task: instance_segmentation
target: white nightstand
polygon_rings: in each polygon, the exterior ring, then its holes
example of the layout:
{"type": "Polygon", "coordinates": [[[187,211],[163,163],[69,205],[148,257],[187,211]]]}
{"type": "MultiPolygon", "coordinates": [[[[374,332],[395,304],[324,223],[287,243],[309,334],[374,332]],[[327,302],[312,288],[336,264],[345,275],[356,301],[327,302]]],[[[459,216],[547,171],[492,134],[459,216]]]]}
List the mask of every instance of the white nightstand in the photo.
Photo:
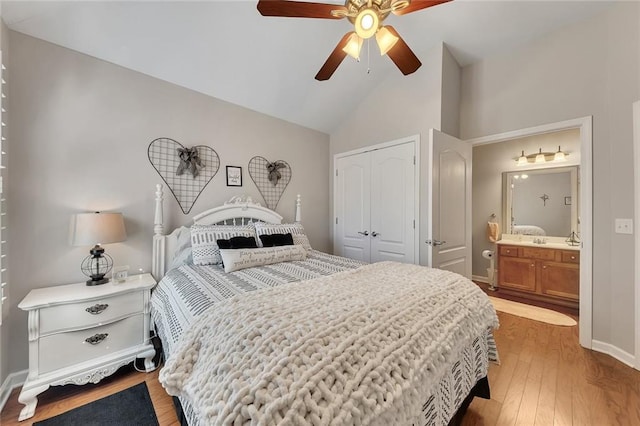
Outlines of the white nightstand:
{"type": "Polygon", "coordinates": [[[38,395],[54,385],[96,383],[137,358],[144,358],[146,372],[155,369],[152,361],[155,351],[150,341],[150,321],[149,306],[150,292],[156,282],[150,274],[133,275],[122,283],[109,283],[97,286],[87,286],[83,283],[50,287],[32,290],[18,306],[28,312],[29,358],[29,373],[18,399],[25,406],[20,413],[19,421],[34,416],[38,395]]]}

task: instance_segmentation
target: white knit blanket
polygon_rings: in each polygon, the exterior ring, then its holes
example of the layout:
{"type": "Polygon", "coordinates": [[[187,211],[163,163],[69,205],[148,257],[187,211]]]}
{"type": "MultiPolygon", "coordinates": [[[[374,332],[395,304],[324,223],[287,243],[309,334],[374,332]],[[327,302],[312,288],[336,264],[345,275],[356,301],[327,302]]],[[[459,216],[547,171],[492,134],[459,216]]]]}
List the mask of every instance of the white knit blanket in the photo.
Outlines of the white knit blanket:
{"type": "Polygon", "coordinates": [[[184,336],[160,373],[160,380],[168,393],[189,399],[201,418],[201,423],[211,425],[369,425],[410,425],[418,420],[421,406],[460,352],[487,329],[498,325],[497,316],[488,298],[475,284],[458,274],[430,268],[392,262],[380,262],[329,276],[236,296],[207,310],[184,336]]]}

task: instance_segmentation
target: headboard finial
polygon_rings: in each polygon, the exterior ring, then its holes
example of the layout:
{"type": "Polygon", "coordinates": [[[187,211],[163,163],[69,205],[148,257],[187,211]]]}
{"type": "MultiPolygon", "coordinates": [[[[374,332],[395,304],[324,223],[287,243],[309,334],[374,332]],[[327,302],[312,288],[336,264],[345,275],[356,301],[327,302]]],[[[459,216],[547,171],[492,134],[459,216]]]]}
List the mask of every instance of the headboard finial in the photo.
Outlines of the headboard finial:
{"type": "Polygon", "coordinates": [[[164,233],[163,220],[163,184],[157,184],[156,187],[155,209],[154,226],[154,234],[158,235],[162,235],[164,233]]]}
{"type": "Polygon", "coordinates": [[[299,194],[297,194],[296,199],[296,203],[295,222],[299,223],[300,221],[301,223],[301,195],[299,194]]]}

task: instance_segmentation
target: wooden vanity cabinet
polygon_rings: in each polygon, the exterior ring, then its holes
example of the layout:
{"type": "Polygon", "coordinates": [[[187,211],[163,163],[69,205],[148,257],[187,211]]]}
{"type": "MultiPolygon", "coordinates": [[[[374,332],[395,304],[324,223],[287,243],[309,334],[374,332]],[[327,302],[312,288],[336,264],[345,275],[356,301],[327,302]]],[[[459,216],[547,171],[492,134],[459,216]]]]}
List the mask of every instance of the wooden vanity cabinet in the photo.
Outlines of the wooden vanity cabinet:
{"type": "Polygon", "coordinates": [[[578,308],[579,294],[579,270],[580,252],[576,250],[567,250],[509,245],[500,244],[498,252],[498,285],[499,291],[521,297],[574,308],[578,308]]]}

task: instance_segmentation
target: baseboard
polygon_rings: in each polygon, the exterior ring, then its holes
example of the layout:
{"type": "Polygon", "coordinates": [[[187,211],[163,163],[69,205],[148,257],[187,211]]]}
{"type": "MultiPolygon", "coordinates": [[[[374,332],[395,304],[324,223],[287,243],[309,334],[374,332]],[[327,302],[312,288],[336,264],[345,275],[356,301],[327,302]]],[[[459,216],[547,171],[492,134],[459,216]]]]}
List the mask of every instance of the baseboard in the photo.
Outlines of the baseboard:
{"type": "Polygon", "coordinates": [[[472,275],[472,280],[484,283],[489,284],[489,282],[488,277],[482,276],[472,275]]]}
{"type": "Polygon", "coordinates": [[[635,361],[635,356],[611,344],[595,340],[592,340],[592,350],[607,354],[611,356],[632,368],[636,368],[635,361]]]}
{"type": "Polygon", "coordinates": [[[22,370],[8,375],[5,380],[0,387],[0,412],[3,409],[13,389],[22,386],[26,380],[28,374],[28,370],[22,370]]]}

